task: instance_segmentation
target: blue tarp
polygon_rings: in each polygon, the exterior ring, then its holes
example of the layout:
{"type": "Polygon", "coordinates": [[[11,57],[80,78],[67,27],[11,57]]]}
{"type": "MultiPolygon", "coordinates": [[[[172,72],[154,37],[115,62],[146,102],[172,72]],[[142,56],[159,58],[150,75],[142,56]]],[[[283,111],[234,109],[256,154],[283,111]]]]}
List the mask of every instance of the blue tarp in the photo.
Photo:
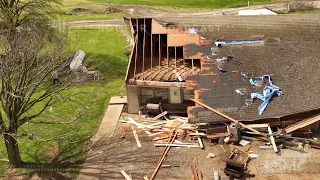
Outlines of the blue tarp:
{"type": "MultiPolygon", "coordinates": [[[[256,78],[260,78],[263,80],[266,78],[268,78],[269,82],[270,85],[265,87],[263,90],[263,95],[259,93],[251,93],[251,99],[259,99],[263,101],[263,103],[258,107],[258,111],[259,115],[263,115],[262,114],[266,108],[272,98],[276,93],[277,96],[281,96],[282,92],[282,91],[279,87],[272,84],[271,77],[270,75],[264,75],[266,76],[258,77],[256,78]]],[[[250,79],[250,83],[255,86],[258,86],[258,84],[256,80],[250,79]]]]}

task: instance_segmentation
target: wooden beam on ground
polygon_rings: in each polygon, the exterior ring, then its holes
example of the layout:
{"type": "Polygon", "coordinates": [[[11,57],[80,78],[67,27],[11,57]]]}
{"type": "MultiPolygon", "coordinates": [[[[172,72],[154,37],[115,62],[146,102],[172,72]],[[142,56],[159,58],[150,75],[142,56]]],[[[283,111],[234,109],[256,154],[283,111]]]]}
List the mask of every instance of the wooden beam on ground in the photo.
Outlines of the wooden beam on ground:
{"type": "Polygon", "coordinates": [[[137,29],[136,27],[137,32],[136,37],[136,44],[135,42],[136,47],[135,60],[134,74],[134,78],[136,75],[137,64],[138,50],[138,46],[139,38],[138,40],[139,35],[138,37],[139,32],[138,19],[136,19],[136,25],[137,29]]]}
{"type": "MultiPolygon", "coordinates": [[[[145,37],[146,33],[146,29],[145,18],[144,19],[144,24],[143,29],[144,33],[143,38],[143,60],[142,73],[144,73],[145,67],[145,41],[146,35],[145,37]]],[[[143,81],[144,79],[144,74],[142,77],[143,81]]]]}
{"type": "Polygon", "coordinates": [[[199,178],[196,170],[196,166],[192,164],[193,165],[190,165],[191,170],[193,175],[193,180],[199,180],[199,178]]]}
{"type": "MultiPolygon", "coordinates": [[[[202,140],[200,136],[197,137],[199,145],[201,149],[204,149],[204,146],[202,140]]],[[[196,133],[199,133],[197,130],[196,133]]]]}
{"type": "MultiPolygon", "coordinates": [[[[158,164],[151,177],[150,180],[153,180],[154,179],[162,164],[165,159],[167,154],[170,149],[170,146],[167,146],[165,149],[164,153],[163,154],[158,163],[158,164]]],[[[172,144],[176,138],[178,133],[174,131],[173,134],[174,134],[173,137],[171,136],[172,137],[168,143],[168,144],[172,144]]]]}
{"type": "MultiPolygon", "coordinates": [[[[270,135],[270,140],[272,145],[275,152],[277,153],[278,151],[275,141],[274,136],[270,135]]],[[[273,133],[270,126],[268,126],[268,130],[269,134],[272,134],[273,133]]]]}
{"type": "Polygon", "coordinates": [[[243,127],[252,131],[256,133],[260,134],[262,133],[242,123],[235,119],[230,117],[215,109],[214,109],[207,105],[203,103],[198,100],[194,99],[189,99],[200,105],[210,110],[223,117],[233,122],[238,124],[243,127]]]}
{"type": "Polygon", "coordinates": [[[156,116],[152,118],[152,120],[156,120],[163,116],[164,116],[169,112],[165,111],[156,116]]]}
{"type": "Polygon", "coordinates": [[[121,173],[126,180],[132,180],[132,178],[127,174],[126,173],[123,169],[121,172],[121,173]]]}
{"type": "Polygon", "coordinates": [[[304,119],[306,120],[298,121],[298,122],[287,127],[283,129],[284,132],[289,133],[290,133],[296,130],[307,126],[317,122],[320,121],[320,115],[315,116],[310,118],[304,119]]]}
{"type": "Polygon", "coordinates": [[[141,147],[141,144],[138,136],[136,131],[135,127],[131,125],[132,130],[136,141],[138,147],[141,147]]]}

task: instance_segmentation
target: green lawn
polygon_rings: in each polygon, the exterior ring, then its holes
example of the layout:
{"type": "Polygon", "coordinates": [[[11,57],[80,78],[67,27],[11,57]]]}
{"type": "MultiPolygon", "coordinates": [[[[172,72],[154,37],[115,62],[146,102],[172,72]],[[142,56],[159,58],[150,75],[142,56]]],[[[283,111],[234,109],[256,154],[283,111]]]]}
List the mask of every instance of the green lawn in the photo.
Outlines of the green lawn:
{"type": "MultiPolygon", "coordinates": [[[[91,0],[89,1],[102,3],[123,4],[143,5],[154,6],[167,6],[183,8],[203,8],[207,9],[224,8],[238,7],[247,6],[248,2],[248,0],[91,0]]],[[[266,4],[269,3],[273,2],[273,0],[250,0],[250,5],[266,4]]]]}
{"type": "MultiPolygon", "coordinates": [[[[89,60],[91,65],[96,65],[103,75],[103,79],[99,81],[90,81],[65,93],[85,92],[85,94],[78,95],[72,99],[75,102],[61,102],[52,107],[52,111],[46,111],[45,114],[54,116],[61,119],[61,121],[69,121],[75,118],[80,111],[85,114],[72,124],[58,125],[47,125],[30,123],[23,126],[18,133],[23,133],[24,131],[37,132],[36,138],[49,139],[58,135],[65,134],[69,135],[65,137],[47,142],[43,142],[27,139],[20,139],[19,143],[22,159],[27,162],[43,163],[50,162],[60,163],[65,162],[80,164],[84,162],[85,158],[84,148],[91,136],[95,134],[101,121],[109,100],[112,96],[125,94],[125,89],[124,78],[126,73],[127,59],[123,54],[126,41],[122,34],[118,31],[114,29],[70,29],[69,35],[73,52],[80,49],[85,51],[89,60]]],[[[0,149],[0,159],[7,158],[5,150],[4,144],[1,140],[0,149]]],[[[5,163],[0,162],[0,175],[4,173],[7,167],[5,163]]],[[[36,122],[46,120],[43,118],[38,118],[36,122]]]]}

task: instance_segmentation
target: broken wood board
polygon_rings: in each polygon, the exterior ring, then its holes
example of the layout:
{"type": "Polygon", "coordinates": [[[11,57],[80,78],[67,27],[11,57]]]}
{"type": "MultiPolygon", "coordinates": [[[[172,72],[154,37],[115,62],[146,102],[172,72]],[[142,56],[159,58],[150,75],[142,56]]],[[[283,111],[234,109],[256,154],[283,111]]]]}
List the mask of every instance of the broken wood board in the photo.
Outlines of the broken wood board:
{"type": "Polygon", "coordinates": [[[163,116],[164,116],[169,112],[165,111],[156,116],[152,118],[152,120],[156,120],[162,117],[163,116]]]}
{"type": "MultiPolygon", "coordinates": [[[[275,153],[276,152],[277,154],[278,150],[275,142],[274,136],[270,135],[270,140],[273,147],[275,153]]],[[[270,126],[268,126],[268,130],[269,134],[272,134],[273,133],[270,126]]]]}
{"type": "Polygon", "coordinates": [[[183,147],[194,148],[198,148],[200,147],[199,144],[168,144],[162,143],[158,143],[153,145],[156,147],[183,147]]]}
{"type": "Polygon", "coordinates": [[[138,136],[135,128],[131,125],[132,130],[136,141],[138,147],[141,147],[141,144],[138,136]]]}
{"type": "Polygon", "coordinates": [[[122,169],[121,173],[126,180],[132,180],[132,178],[123,170],[122,169]]]}
{"type": "Polygon", "coordinates": [[[153,139],[153,141],[156,141],[164,139],[169,139],[171,137],[171,133],[161,133],[163,134],[158,134],[156,138],[153,139]]]}
{"type": "Polygon", "coordinates": [[[167,123],[163,126],[166,128],[178,128],[182,123],[182,122],[178,120],[174,120],[172,121],[167,121],[167,123]]]}
{"type": "Polygon", "coordinates": [[[198,100],[190,98],[190,100],[191,100],[200,105],[210,110],[223,117],[233,122],[238,124],[243,127],[252,131],[259,134],[263,134],[262,133],[242,123],[238,121],[233,118],[230,117],[215,109],[214,109],[207,105],[203,103],[198,100]]]}
{"type": "MultiPolygon", "coordinates": [[[[197,137],[199,145],[201,149],[204,149],[204,146],[201,138],[199,136],[197,137]]],[[[197,130],[196,133],[199,133],[197,130]]]]}
{"type": "Polygon", "coordinates": [[[317,122],[320,121],[320,115],[319,115],[309,118],[306,119],[298,122],[287,127],[283,129],[284,132],[289,133],[293,132],[294,131],[307,126],[317,122]]]}

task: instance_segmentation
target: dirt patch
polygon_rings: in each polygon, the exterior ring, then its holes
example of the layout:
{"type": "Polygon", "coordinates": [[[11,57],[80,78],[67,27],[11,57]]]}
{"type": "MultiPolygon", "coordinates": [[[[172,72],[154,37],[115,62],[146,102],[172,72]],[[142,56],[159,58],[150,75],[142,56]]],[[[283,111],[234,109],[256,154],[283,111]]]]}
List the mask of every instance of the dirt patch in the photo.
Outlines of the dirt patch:
{"type": "Polygon", "coordinates": [[[90,9],[82,8],[76,8],[74,9],[73,9],[69,11],[68,12],[69,15],[73,15],[84,14],[91,14],[96,12],[90,9]]]}
{"type": "Polygon", "coordinates": [[[124,11],[123,10],[113,7],[107,7],[104,12],[104,14],[111,14],[116,13],[124,11]]]}

